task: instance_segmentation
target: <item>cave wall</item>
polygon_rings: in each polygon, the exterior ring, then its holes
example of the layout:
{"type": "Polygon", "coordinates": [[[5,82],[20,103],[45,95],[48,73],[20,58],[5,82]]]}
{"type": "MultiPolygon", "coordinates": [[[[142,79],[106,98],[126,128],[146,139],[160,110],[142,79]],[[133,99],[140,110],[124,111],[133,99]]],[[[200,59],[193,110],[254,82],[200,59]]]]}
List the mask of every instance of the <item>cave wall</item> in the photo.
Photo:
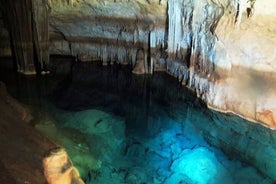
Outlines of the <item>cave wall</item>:
{"type": "MultiPolygon", "coordinates": [[[[220,111],[235,113],[243,117],[259,123],[271,129],[276,130],[276,92],[273,84],[276,84],[276,76],[275,72],[276,64],[276,2],[272,0],[263,1],[259,0],[246,1],[242,0],[183,0],[151,1],[141,0],[137,1],[91,0],[45,0],[33,1],[29,0],[5,2],[5,7],[1,1],[1,15],[0,24],[5,20],[6,30],[1,26],[0,30],[1,36],[5,41],[0,44],[0,56],[9,55],[8,30],[10,34],[12,51],[17,62],[18,70],[24,73],[34,73],[36,67],[43,70],[49,61],[49,54],[69,55],[77,57],[83,61],[102,60],[104,65],[115,62],[132,65],[135,73],[140,74],[163,70],[178,78],[181,83],[196,91],[197,95],[206,102],[209,107],[220,111]]],[[[215,144],[226,149],[235,149],[235,143],[225,144],[229,136],[224,136],[215,144]]],[[[265,173],[265,165],[260,163],[263,157],[253,157],[258,167],[265,173]]],[[[250,151],[244,159],[249,162],[254,153],[250,151]]],[[[212,142],[217,137],[206,133],[206,137],[212,142]]],[[[265,144],[259,144],[259,148],[264,148],[272,142],[265,144]]],[[[275,173],[268,173],[271,178],[276,179],[275,173]]],[[[255,140],[254,145],[258,145],[263,139],[255,140]]],[[[237,148],[240,154],[247,151],[237,148]]],[[[236,131],[242,136],[247,133],[240,133],[236,126],[236,131]]],[[[275,144],[268,148],[275,151],[275,144]]],[[[274,161],[269,168],[275,168],[274,161]]],[[[264,158],[269,162],[269,156],[264,158]]]]}
{"type": "MultiPolygon", "coordinates": [[[[98,60],[102,60],[104,65],[116,62],[123,64],[130,64],[134,66],[136,63],[138,53],[143,53],[143,58],[141,61],[144,66],[143,70],[138,73],[150,73],[150,61],[155,62],[156,57],[160,58],[161,54],[160,49],[164,48],[165,42],[166,14],[166,4],[162,1],[91,1],[79,1],[74,3],[64,2],[59,2],[57,6],[51,6],[50,23],[50,53],[55,54],[69,55],[78,56],[80,60],[85,61],[98,60]]],[[[162,68],[162,63],[157,63],[155,69],[157,70],[162,68]]],[[[50,4],[54,4],[53,0],[50,4]]]]}
{"type": "MultiPolygon", "coordinates": [[[[102,60],[104,65],[115,62],[136,65],[137,54],[142,51],[144,56],[143,63],[144,67],[141,73],[153,73],[153,62],[155,62],[155,70],[164,70],[165,60],[163,59],[159,62],[162,54],[162,50],[165,46],[166,22],[167,14],[166,10],[167,2],[163,0],[145,1],[147,0],[135,1],[112,1],[103,0],[99,1],[93,0],[84,1],[63,0],[36,1],[32,2],[33,8],[29,13],[33,13],[34,17],[24,17],[27,19],[31,18],[35,31],[29,30],[30,34],[35,38],[26,38],[38,51],[39,66],[48,63],[48,58],[49,54],[60,55],[69,55],[74,56],[83,61],[102,60]],[[32,42],[33,39],[38,41],[32,42]]],[[[22,30],[14,28],[15,32],[28,32],[25,26],[22,30]]],[[[23,19],[21,15],[17,20],[12,20],[12,22],[19,21],[23,19]]],[[[23,58],[17,61],[22,63],[23,58]]],[[[8,50],[8,44],[4,47],[8,50]]],[[[33,59],[29,58],[30,64],[33,59]]],[[[12,4],[4,6],[13,6],[13,2],[12,4]]],[[[31,47],[29,53],[33,52],[31,47]]],[[[22,40],[19,42],[28,42],[22,40]]],[[[3,48],[0,52],[4,52],[3,48]]]]}
{"type": "MultiPolygon", "coordinates": [[[[18,71],[25,73],[32,73],[36,70],[46,70],[49,59],[49,54],[69,55],[74,56],[83,61],[102,60],[104,65],[111,63],[131,64],[134,68],[133,72],[137,74],[150,73],[161,70],[166,71],[178,78],[181,83],[195,90],[200,98],[207,102],[209,107],[222,111],[235,113],[253,121],[259,122],[272,129],[276,129],[276,92],[272,84],[276,82],[275,68],[276,50],[276,33],[275,29],[276,21],[276,3],[272,0],[264,2],[254,0],[250,1],[238,0],[234,1],[226,0],[188,0],[148,1],[144,0],[134,1],[89,0],[85,1],[45,0],[36,1],[27,0],[5,3],[0,1],[5,8],[1,9],[2,18],[10,34],[10,46],[17,64],[18,71]]],[[[5,41],[1,43],[1,55],[9,54],[6,29],[1,28],[1,36],[5,41]]]]}
{"type": "MultiPolygon", "coordinates": [[[[198,96],[205,101],[210,108],[225,112],[231,112],[250,120],[260,123],[264,126],[269,127],[272,131],[276,129],[276,93],[274,85],[276,81],[275,66],[275,40],[276,36],[275,25],[275,21],[276,3],[272,1],[267,2],[255,1],[248,1],[249,5],[244,1],[197,1],[181,0],[183,1],[169,0],[168,14],[169,18],[168,41],[168,47],[167,72],[178,78],[180,82],[195,90],[198,96]]],[[[233,124],[225,119],[218,118],[215,113],[210,115],[214,122],[214,125],[207,126],[204,122],[200,121],[200,114],[189,114],[194,118],[194,122],[209,143],[219,147],[229,155],[236,155],[245,161],[254,165],[262,172],[266,174],[275,180],[275,160],[274,160],[276,147],[273,140],[273,133],[270,135],[269,131],[265,128],[238,122],[233,124]],[[217,136],[217,132],[224,132],[223,136],[217,136]]]]}
{"type": "Polygon", "coordinates": [[[178,78],[184,84],[195,90],[200,98],[206,101],[209,107],[226,112],[233,112],[251,120],[255,120],[272,129],[276,129],[276,95],[274,87],[270,85],[275,83],[276,76],[275,71],[275,46],[276,42],[275,38],[276,34],[275,27],[275,14],[271,13],[276,11],[275,1],[268,2],[250,1],[246,5],[246,1],[190,1],[186,0],[178,1],[170,0],[168,12],[169,16],[169,34],[168,49],[169,57],[167,61],[167,71],[178,78]]]}
{"type": "MultiPolygon", "coordinates": [[[[42,70],[43,70],[46,64],[49,63],[48,42],[49,38],[48,37],[48,10],[46,0],[33,1],[29,0],[22,1],[0,1],[2,17],[3,22],[4,22],[9,33],[10,47],[11,52],[13,57],[16,64],[17,71],[26,74],[33,74],[42,70]]],[[[8,44],[1,44],[4,49],[4,54],[8,49],[8,44]]],[[[4,35],[7,41],[7,35],[4,35]]]]}
{"type": "Polygon", "coordinates": [[[276,157],[276,135],[274,130],[267,129],[259,124],[254,124],[238,117],[219,113],[215,111],[210,111],[203,113],[199,111],[188,110],[186,116],[190,118],[191,123],[195,126],[199,134],[201,134],[207,142],[214,146],[218,147],[231,158],[238,158],[256,167],[259,171],[265,175],[270,177],[274,182],[276,179],[276,175],[275,170],[276,166],[276,162],[274,158],[276,157]],[[206,117],[211,117],[213,124],[205,126],[210,123],[206,119],[206,117]]]}

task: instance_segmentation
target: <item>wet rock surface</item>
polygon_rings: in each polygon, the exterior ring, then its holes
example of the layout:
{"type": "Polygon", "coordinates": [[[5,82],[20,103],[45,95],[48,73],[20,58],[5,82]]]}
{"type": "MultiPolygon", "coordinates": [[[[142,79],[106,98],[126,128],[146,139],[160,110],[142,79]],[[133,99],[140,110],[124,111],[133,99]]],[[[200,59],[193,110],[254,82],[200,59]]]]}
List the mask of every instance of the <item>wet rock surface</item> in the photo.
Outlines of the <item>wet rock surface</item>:
{"type": "Polygon", "coordinates": [[[45,155],[43,159],[43,163],[44,173],[46,179],[49,184],[73,183],[78,184],[84,184],[84,183],[81,179],[78,171],[73,165],[65,150],[59,146],[48,151],[45,155]]]}
{"type": "Polygon", "coordinates": [[[0,154],[0,171],[1,173],[0,178],[1,182],[6,183],[39,183],[43,184],[46,182],[44,177],[42,165],[42,161],[44,153],[57,145],[51,141],[43,136],[31,126],[28,122],[24,120],[26,109],[21,105],[7,93],[3,83],[1,83],[0,92],[0,109],[1,113],[0,122],[0,145],[1,149],[0,154]]]}
{"type": "Polygon", "coordinates": [[[265,6],[268,4],[261,1],[194,1],[184,0],[180,1],[170,0],[168,6],[169,27],[168,30],[168,51],[169,57],[167,61],[167,71],[181,80],[183,84],[188,86],[196,91],[198,96],[206,102],[209,107],[225,112],[232,112],[249,119],[257,121],[271,129],[275,129],[275,91],[271,85],[275,83],[275,46],[275,15],[270,12],[276,10],[275,2],[270,1],[270,7],[265,6]],[[248,10],[252,11],[250,15],[248,10]],[[267,11],[260,11],[264,9],[267,11]]]}

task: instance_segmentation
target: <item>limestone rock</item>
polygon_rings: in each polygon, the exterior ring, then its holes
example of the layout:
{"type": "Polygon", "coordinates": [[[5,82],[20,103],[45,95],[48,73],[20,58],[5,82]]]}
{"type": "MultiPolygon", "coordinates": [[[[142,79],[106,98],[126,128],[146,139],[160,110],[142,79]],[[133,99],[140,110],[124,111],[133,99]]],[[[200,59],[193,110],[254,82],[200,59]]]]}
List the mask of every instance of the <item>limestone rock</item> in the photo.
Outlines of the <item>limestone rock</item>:
{"type": "Polygon", "coordinates": [[[273,113],[271,110],[265,110],[261,112],[258,112],[257,114],[257,118],[256,116],[257,120],[258,120],[262,122],[273,129],[276,129],[276,115],[275,111],[276,113],[275,109],[273,113]]]}
{"type": "Polygon", "coordinates": [[[271,84],[274,84],[276,76],[275,69],[275,54],[276,34],[275,30],[276,20],[275,15],[271,12],[276,11],[276,2],[269,1],[269,8],[267,2],[255,1],[236,1],[194,1],[184,0],[180,1],[168,0],[168,18],[169,22],[168,35],[168,50],[169,58],[167,61],[167,71],[183,81],[182,83],[195,90],[200,98],[207,102],[209,107],[226,112],[232,112],[251,120],[258,121],[265,126],[275,130],[275,124],[272,118],[275,109],[276,93],[271,84]],[[263,115],[264,111],[271,111],[270,115],[263,115]],[[260,11],[264,9],[268,11],[260,11]]]}
{"type": "Polygon", "coordinates": [[[1,83],[0,88],[0,110],[1,114],[0,119],[0,145],[1,149],[0,154],[0,177],[1,183],[28,183],[45,184],[45,179],[41,165],[41,162],[43,157],[43,153],[48,150],[55,146],[55,144],[49,140],[44,137],[32,127],[23,119],[28,119],[26,114],[28,114],[22,106],[17,101],[7,94],[5,87],[3,83],[1,83]]]}
{"type": "Polygon", "coordinates": [[[162,5],[156,5],[157,2],[149,4],[146,0],[132,1],[116,1],[116,4],[112,1],[100,1],[91,0],[87,1],[79,1],[78,6],[74,7],[66,6],[53,6],[58,3],[52,2],[52,11],[50,15],[50,35],[51,41],[50,48],[50,52],[54,54],[73,55],[79,55],[81,61],[102,60],[103,64],[113,63],[130,64],[135,65],[137,51],[141,49],[148,50],[149,46],[155,48],[160,48],[160,46],[165,44],[165,31],[166,9],[166,4],[162,5]],[[149,39],[152,39],[152,45],[148,44],[149,39]],[[155,33],[150,36],[151,31],[155,33]]]}
{"type": "MultiPolygon", "coordinates": [[[[37,55],[41,66],[48,62],[48,53],[78,56],[82,61],[101,60],[104,65],[116,63],[135,65],[133,72],[137,74],[150,73],[156,70],[166,70],[178,78],[182,83],[195,90],[202,99],[212,108],[226,112],[233,112],[251,120],[259,121],[266,126],[273,128],[273,121],[266,118],[260,118],[258,113],[267,110],[272,112],[273,107],[267,103],[262,103],[263,99],[260,94],[256,96],[256,91],[260,91],[272,101],[276,101],[274,87],[264,88],[258,83],[275,83],[275,47],[276,41],[275,32],[276,19],[274,13],[276,9],[276,3],[272,0],[268,2],[238,0],[240,1],[220,0],[179,0],[159,1],[138,0],[134,1],[86,0],[50,0],[47,5],[41,1],[35,2],[26,0],[26,8],[30,5],[33,15],[32,20],[35,24],[31,30],[30,23],[17,25],[11,24],[6,26],[10,31],[13,39],[22,41],[22,45],[11,44],[17,47],[12,49],[17,51],[19,71],[26,73],[32,73],[34,69],[33,60],[33,48],[37,55]],[[28,30],[25,37],[21,39],[19,32],[25,33],[24,30],[28,30]],[[252,74],[252,71],[261,73],[266,72],[266,76],[252,74]],[[243,72],[243,76],[239,80],[240,75],[236,76],[237,70],[243,72]],[[254,79],[260,88],[254,87],[254,79]],[[144,56],[140,57],[141,49],[144,56]],[[33,40],[29,37],[33,34],[33,40]]],[[[25,12],[18,9],[11,3],[7,3],[6,7],[14,8],[22,17],[22,21],[26,22],[25,12]]],[[[2,7],[1,12],[11,23],[18,19],[14,16],[6,16],[7,12],[2,7]]]]}
{"type": "Polygon", "coordinates": [[[148,73],[148,68],[147,59],[145,55],[143,50],[139,50],[137,56],[136,56],[137,58],[136,63],[132,72],[135,74],[144,74],[148,73]]]}
{"type": "Polygon", "coordinates": [[[49,184],[68,184],[73,183],[80,184],[84,184],[84,183],[81,179],[79,174],[77,170],[73,165],[66,152],[63,148],[58,147],[53,149],[52,149],[47,152],[43,160],[43,162],[44,174],[46,179],[49,184]]]}
{"type": "Polygon", "coordinates": [[[0,1],[0,7],[3,19],[9,32],[10,40],[11,40],[10,44],[14,60],[15,60],[18,72],[23,73],[27,75],[34,74],[38,71],[39,73],[46,68],[46,66],[49,62],[49,52],[48,45],[49,39],[48,35],[49,35],[48,27],[49,23],[48,18],[48,9],[46,1],[40,1],[25,0],[23,1],[16,1],[10,2],[4,1],[0,1]]]}

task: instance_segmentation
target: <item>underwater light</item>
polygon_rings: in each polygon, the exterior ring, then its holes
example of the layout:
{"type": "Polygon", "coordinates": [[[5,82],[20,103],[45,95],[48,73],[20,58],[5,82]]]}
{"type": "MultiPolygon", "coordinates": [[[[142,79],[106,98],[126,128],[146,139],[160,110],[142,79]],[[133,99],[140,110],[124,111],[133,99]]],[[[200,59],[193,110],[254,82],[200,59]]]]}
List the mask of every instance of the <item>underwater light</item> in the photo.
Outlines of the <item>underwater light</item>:
{"type": "Polygon", "coordinates": [[[194,183],[201,184],[214,183],[210,181],[219,179],[217,177],[218,173],[217,171],[220,164],[216,159],[214,154],[206,148],[202,147],[198,148],[197,148],[190,150],[191,149],[184,150],[182,154],[179,159],[175,160],[171,168],[174,172],[182,174],[186,179],[186,177],[194,183]]]}

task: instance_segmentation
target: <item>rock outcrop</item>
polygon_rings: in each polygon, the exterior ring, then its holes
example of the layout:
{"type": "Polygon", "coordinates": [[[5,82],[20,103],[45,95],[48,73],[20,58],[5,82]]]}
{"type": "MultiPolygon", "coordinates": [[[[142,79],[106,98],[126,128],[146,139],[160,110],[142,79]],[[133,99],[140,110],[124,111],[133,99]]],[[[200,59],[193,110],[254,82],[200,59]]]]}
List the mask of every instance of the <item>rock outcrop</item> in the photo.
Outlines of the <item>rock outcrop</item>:
{"type": "Polygon", "coordinates": [[[27,110],[21,106],[18,102],[8,95],[6,91],[3,83],[1,83],[0,92],[0,109],[1,113],[0,120],[0,145],[1,149],[0,156],[0,167],[1,173],[0,178],[1,182],[6,183],[30,183],[45,184],[45,179],[43,173],[42,163],[43,155],[46,151],[56,146],[55,144],[44,137],[40,134],[24,120],[27,116],[27,110]]]}
{"type": "Polygon", "coordinates": [[[45,174],[46,179],[49,184],[68,184],[72,183],[77,184],[84,184],[84,183],[81,179],[78,171],[73,165],[65,150],[63,148],[57,147],[56,148],[49,150],[46,154],[43,160],[44,176],[45,174]]]}

